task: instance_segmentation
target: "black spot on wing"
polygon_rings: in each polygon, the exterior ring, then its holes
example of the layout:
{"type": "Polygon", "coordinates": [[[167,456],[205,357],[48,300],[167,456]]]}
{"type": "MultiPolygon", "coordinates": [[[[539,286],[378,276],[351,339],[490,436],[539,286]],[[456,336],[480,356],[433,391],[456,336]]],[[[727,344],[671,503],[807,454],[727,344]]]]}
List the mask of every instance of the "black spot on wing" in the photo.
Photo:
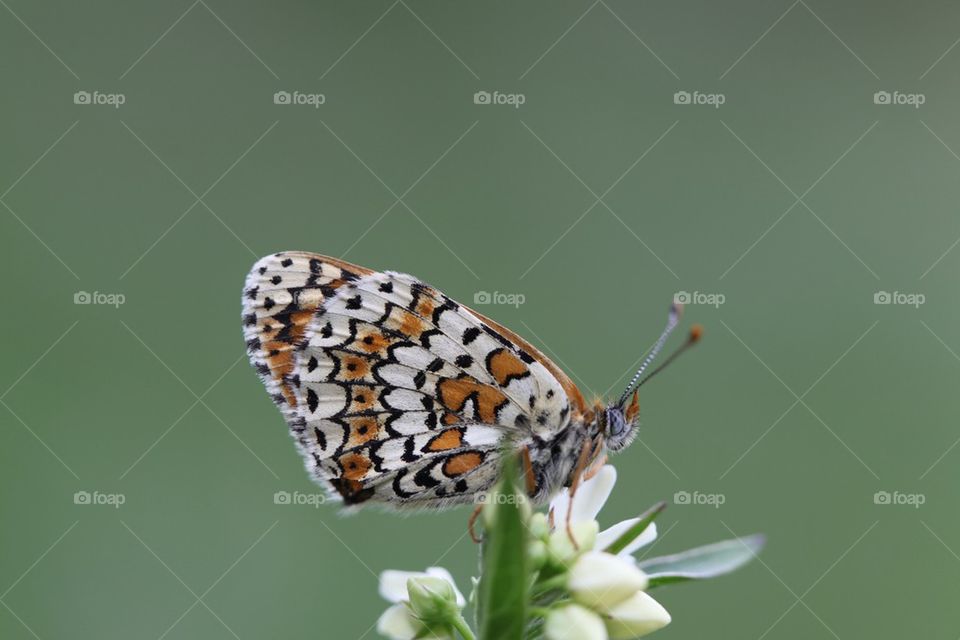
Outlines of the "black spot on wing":
{"type": "Polygon", "coordinates": [[[321,450],[325,450],[327,446],[327,441],[324,433],[318,428],[314,426],[314,433],[316,441],[321,450]]]}
{"type": "Polygon", "coordinates": [[[434,478],[431,474],[431,472],[437,463],[436,462],[426,466],[418,471],[414,476],[415,483],[419,486],[427,488],[431,488],[440,484],[440,481],[434,478]]]}
{"type": "Polygon", "coordinates": [[[406,499],[414,497],[415,493],[404,491],[401,487],[401,480],[407,475],[408,471],[407,469],[400,469],[393,478],[392,488],[396,496],[402,499],[406,499]]]}
{"type": "Polygon", "coordinates": [[[415,441],[413,437],[408,437],[404,443],[404,452],[401,457],[404,462],[411,463],[415,462],[419,459],[414,450],[415,441]]]}
{"type": "Polygon", "coordinates": [[[342,478],[333,478],[329,481],[333,487],[342,497],[345,504],[350,505],[358,504],[364,502],[369,499],[374,495],[374,488],[370,487],[366,488],[358,488],[358,484],[342,478]]]}

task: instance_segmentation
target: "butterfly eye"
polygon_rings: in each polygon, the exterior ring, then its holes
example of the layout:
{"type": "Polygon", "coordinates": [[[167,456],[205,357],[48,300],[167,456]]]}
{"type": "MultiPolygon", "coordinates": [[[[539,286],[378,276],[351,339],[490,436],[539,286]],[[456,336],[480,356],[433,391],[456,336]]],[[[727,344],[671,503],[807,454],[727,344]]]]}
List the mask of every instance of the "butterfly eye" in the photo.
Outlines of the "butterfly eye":
{"type": "Polygon", "coordinates": [[[611,407],[606,410],[606,422],[605,429],[607,438],[618,439],[627,431],[628,427],[626,420],[622,411],[617,407],[611,407]]]}

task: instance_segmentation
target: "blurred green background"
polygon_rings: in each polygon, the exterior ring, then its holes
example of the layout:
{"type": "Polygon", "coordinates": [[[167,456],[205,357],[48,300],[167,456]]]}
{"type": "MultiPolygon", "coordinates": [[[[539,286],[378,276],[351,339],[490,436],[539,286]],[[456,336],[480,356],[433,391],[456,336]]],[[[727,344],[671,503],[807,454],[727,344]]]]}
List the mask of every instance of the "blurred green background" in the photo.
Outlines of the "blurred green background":
{"type": "Polygon", "coordinates": [[[387,568],[449,567],[465,591],[476,568],[476,548],[464,535],[468,510],[402,517],[370,510],[342,518],[336,507],[274,504],[276,491],[315,493],[276,410],[244,359],[239,290],[255,258],[282,249],[310,249],[374,268],[408,271],[468,304],[480,291],[523,294],[524,304],[479,307],[555,357],[588,393],[615,395],[658,332],[673,294],[691,294],[686,320],[706,325],[704,344],[642,393],[642,439],[614,460],[622,479],[602,518],[609,524],[678,493],[724,496],[722,507],[677,503],[662,516],[658,554],[761,530],[770,536],[762,561],[718,582],[671,587],[655,594],[675,616],[661,638],[956,638],[960,633],[960,517],[957,512],[960,309],[957,294],[960,181],[960,6],[944,2],[475,2],[37,2],[0,1],[0,129],[0,234],[6,279],[0,451],[0,638],[366,638],[384,605],[376,593],[376,574],[387,568]],[[523,105],[474,103],[479,91],[523,95],[523,105]],[[123,496],[122,506],[73,503],[83,493],[123,496]],[[323,105],[274,103],[277,92],[322,97],[323,105]],[[77,292],[100,293],[89,305],[74,304],[77,292]],[[893,304],[874,304],[876,292],[890,292],[893,304]]]}

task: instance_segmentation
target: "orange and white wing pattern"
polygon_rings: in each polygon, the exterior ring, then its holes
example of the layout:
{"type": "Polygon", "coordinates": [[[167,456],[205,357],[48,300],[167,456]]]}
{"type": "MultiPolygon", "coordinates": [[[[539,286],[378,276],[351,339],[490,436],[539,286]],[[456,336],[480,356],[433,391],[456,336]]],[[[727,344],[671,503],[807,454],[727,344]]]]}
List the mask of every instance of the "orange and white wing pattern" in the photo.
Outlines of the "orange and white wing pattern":
{"type": "Polygon", "coordinates": [[[318,255],[282,252],[259,261],[247,279],[244,310],[251,359],[285,416],[313,477],[350,505],[369,501],[397,506],[437,507],[467,502],[496,482],[501,451],[554,442],[585,409],[576,387],[550,360],[517,336],[408,275],[392,272],[375,272],[318,255]],[[271,312],[283,305],[283,313],[271,312]]]}
{"type": "Polygon", "coordinates": [[[307,252],[284,252],[262,258],[252,268],[246,279],[243,295],[243,328],[250,360],[274,401],[280,408],[289,424],[298,418],[294,396],[285,379],[293,370],[297,345],[302,341],[305,331],[317,308],[343,284],[368,274],[372,271],[338,260],[307,252]]]}

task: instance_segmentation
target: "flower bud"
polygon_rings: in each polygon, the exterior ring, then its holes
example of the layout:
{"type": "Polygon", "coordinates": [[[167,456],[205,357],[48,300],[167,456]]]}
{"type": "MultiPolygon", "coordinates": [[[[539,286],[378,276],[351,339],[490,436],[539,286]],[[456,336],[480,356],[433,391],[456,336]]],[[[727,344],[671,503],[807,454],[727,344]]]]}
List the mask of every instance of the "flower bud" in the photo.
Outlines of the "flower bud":
{"type": "Polygon", "coordinates": [[[642,636],[664,627],[671,622],[671,616],[658,602],[644,592],[638,591],[631,597],[608,609],[605,622],[610,638],[614,640],[625,640],[642,636]]]}
{"type": "Polygon", "coordinates": [[[599,611],[605,611],[646,588],[648,581],[647,576],[628,559],[602,552],[590,551],[582,555],[571,568],[568,580],[568,587],[576,600],[599,611]]]}
{"type": "Polygon", "coordinates": [[[443,625],[453,617],[459,615],[459,609],[457,605],[457,595],[455,590],[449,582],[441,578],[430,576],[410,578],[407,583],[410,608],[416,617],[426,622],[429,626],[433,626],[433,622],[443,625]]]}
{"type": "Polygon", "coordinates": [[[595,612],[576,604],[569,604],[551,610],[545,617],[544,634],[547,640],[607,640],[607,633],[602,619],[595,612]]]}
{"type": "Polygon", "coordinates": [[[546,514],[539,512],[535,512],[532,516],[529,522],[528,527],[532,538],[539,539],[544,539],[550,534],[550,526],[546,514]]]}
{"type": "Polygon", "coordinates": [[[536,569],[540,569],[545,564],[548,557],[547,546],[542,540],[534,540],[529,543],[528,550],[528,557],[530,561],[531,568],[536,569]]]}
{"type": "Polygon", "coordinates": [[[572,522],[569,532],[565,525],[558,526],[550,535],[548,542],[548,547],[552,556],[561,564],[566,565],[579,553],[592,549],[595,543],[599,527],[596,521],[591,521],[572,522]],[[570,535],[577,542],[575,547],[570,535]]]}

